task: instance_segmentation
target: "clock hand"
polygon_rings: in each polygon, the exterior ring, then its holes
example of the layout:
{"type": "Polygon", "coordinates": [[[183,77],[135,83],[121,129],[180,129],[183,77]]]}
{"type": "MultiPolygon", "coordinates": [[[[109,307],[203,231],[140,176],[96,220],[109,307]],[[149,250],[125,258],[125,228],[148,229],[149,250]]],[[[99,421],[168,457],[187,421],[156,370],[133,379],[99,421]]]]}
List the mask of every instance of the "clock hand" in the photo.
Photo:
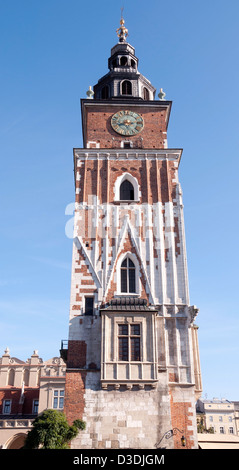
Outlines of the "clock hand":
{"type": "Polygon", "coordinates": [[[130,124],[134,124],[136,122],[132,120],[124,120],[123,123],[124,125],[129,126],[130,124]]]}

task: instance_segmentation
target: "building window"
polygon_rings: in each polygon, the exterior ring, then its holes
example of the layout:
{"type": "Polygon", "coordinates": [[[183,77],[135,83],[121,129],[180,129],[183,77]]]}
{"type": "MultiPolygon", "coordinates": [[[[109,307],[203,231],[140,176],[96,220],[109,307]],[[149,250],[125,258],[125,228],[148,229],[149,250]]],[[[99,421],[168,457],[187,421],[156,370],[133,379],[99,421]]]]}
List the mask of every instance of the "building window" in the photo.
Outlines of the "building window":
{"type": "Polygon", "coordinates": [[[232,416],[229,416],[228,420],[229,418],[229,422],[232,422],[232,416]]]}
{"type": "MultiPolygon", "coordinates": [[[[124,201],[138,201],[141,195],[141,191],[140,193],[139,188],[138,180],[129,173],[124,173],[118,177],[115,183],[114,194],[115,192],[114,200],[117,201],[123,200],[124,201]]],[[[129,142],[131,145],[131,149],[132,147],[132,142],[127,140],[122,142],[121,143],[121,148],[123,148],[125,143],[129,142]]]]}
{"type": "Polygon", "coordinates": [[[219,416],[219,421],[222,422],[223,421],[223,417],[221,416],[219,416]]]}
{"type": "Polygon", "coordinates": [[[233,427],[229,427],[229,432],[230,434],[234,434],[234,432],[233,427]]]}
{"type": "Polygon", "coordinates": [[[122,95],[132,95],[132,83],[130,81],[126,80],[124,82],[123,80],[122,87],[122,95]]]}
{"type": "Polygon", "coordinates": [[[128,141],[124,141],[123,144],[123,148],[125,149],[129,148],[128,149],[132,148],[132,142],[128,141]]]}
{"type": "Polygon", "coordinates": [[[144,87],[143,90],[143,99],[145,100],[149,100],[149,93],[148,89],[144,87]]]}
{"type": "Polygon", "coordinates": [[[220,427],[220,433],[224,434],[224,427],[222,427],[224,426],[220,427]]]}
{"type": "Polygon", "coordinates": [[[123,56],[120,58],[120,65],[123,66],[127,66],[127,61],[128,63],[127,57],[123,56]]]}
{"type": "Polygon", "coordinates": [[[91,297],[85,297],[85,315],[93,315],[94,307],[94,298],[93,296],[91,297]]]}
{"type": "Polygon", "coordinates": [[[131,259],[128,257],[126,258],[125,258],[121,265],[121,293],[136,293],[136,289],[135,270],[135,266],[131,259]]]}
{"type": "Polygon", "coordinates": [[[211,422],[213,422],[213,416],[209,416],[210,423],[211,422]]]}
{"type": "Polygon", "coordinates": [[[10,414],[11,412],[11,400],[7,399],[3,401],[3,414],[10,414]]]}
{"type": "Polygon", "coordinates": [[[120,200],[134,200],[134,188],[132,184],[129,180],[125,179],[122,183],[120,187],[120,200]]]}
{"type": "Polygon", "coordinates": [[[40,400],[37,399],[33,400],[33,414],[38,414],[39,401],[40,400]]]}
{"type": "Polygon", "coordinates": [[[53,403],[53,408],[56,409],[63,409],[64,405],[64,390],[54,390],[53,403]]]}
{"type": "Polygon", "coordinates": [[[140,324],[118,324],[118,357],[119,361],[140,361],[140,324]]]}

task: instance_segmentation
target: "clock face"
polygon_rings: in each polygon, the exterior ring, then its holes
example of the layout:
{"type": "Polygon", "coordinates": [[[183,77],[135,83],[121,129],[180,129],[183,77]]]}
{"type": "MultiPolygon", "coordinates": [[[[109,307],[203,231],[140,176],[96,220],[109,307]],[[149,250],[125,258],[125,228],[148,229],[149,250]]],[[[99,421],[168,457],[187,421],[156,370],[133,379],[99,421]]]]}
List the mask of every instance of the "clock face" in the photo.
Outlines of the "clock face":
{"type": "Polygon", "coordinates": [[[121,110],[112,116],[111,123],[113,129],[118,133],[122,135],[128,136],[135,135],[140,132],[143,128],[144,126],[144,122],[142,117],[138,114],[134,112],[126,110],[121,110]]]}

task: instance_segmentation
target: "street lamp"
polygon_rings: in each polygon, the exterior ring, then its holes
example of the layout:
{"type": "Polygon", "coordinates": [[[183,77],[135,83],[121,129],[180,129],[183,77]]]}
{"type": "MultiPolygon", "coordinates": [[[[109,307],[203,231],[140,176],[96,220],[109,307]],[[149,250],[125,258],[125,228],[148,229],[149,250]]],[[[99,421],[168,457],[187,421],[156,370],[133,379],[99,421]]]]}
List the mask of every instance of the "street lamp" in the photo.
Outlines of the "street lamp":
{"type": "Polygon", "coordinates": [[[155,445],[156,448],[159,448],[159,446],[163,439],[168,439],[172,437],[178,433],[178,431],[181,435],[182,433],[181,442],[182,447],[185,447],[186,445],[186,439],[183,433],[183,431],[180,431],[178,428],[174,428],[170,430],[166,432],[165,432],[160,441],[156,444],[155,445]]]}
{"type": "Polygon", "coordinates": [[[181,438],[181,444],[184,448],[186,445],[186,437],[185,439],[184,434],[181,438]]]}

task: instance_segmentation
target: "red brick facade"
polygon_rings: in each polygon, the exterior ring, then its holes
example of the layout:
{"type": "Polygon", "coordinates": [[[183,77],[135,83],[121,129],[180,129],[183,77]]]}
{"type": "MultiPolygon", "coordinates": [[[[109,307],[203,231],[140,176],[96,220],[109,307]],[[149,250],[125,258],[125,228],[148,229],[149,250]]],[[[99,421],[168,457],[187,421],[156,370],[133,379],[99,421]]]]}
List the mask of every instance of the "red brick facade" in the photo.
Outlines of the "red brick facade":
{"type": "Polygon", "coordinates": [[[73,370],[67,369],[65,391],[64,410],[68,421],[71,426],[74,420],[78,419],[82,419],[85,405],[84,395],[85,389],[85,383],[87,372],[82,370],[80,371],[73,370]]]}
{"type": "Polygon", "coordinates": [[[126,105],[121,103],[117,106],[107,105],[102,104],[95,106],[91,105],[90,109],[86,111],[86,115],[85,130],[86,128],[85,142],[96,142],[100,144],[100,148],[119,148],[121,141],[128,139],[125,137],[120,136],[111,128],[111,122],[112,114],[116,113],[122,109],[128,109],[141,115],[144,119],[144,128],[140,133],[134,136],[129,136],[134,148],[155,149],[161,149],[165,147],[164,141],[165,141],[167,129],[168,105],[154,106],[150,105],[148,108],[142,105],[126,105]]]}
{"type": "Polygon", "coordinates": [[[21,393],[21,389],[9,386],[2,389],[0,389],[0,415],[4,414],[3,413],[3,406],[4,400],[11,400],[11,415],[33,415],[33,401],[39,399],[39,387],[35,388],[25,387],[24,392],[24,402],[20,404],[21,393]]]}
{"type": "Polygon", "coordinates": [[[170,402],[171,406],[171,414],[172,428],[177,430],[176,431],[173,437],[174,439],[174,449],[183,449],[181,441],[182,436],[185,436],[186,442],[185,449],[189,449],[193,448],[195,444],[193,436],[193,430],[189,430],[190,426],[192,429],[193,421],[192,423],[193,414],[192,410],[194,409],[195,405],[194,403],[186,402],[176,402],[173,398],[173,394],[171,394],[171,398],[170,402]]]}
{"type": "Polygon", "coordinates": [[[67,364],[69,368],[81,368],[86,366],[86,350],[87,346],[85,342],[86,341],[76,341],[78,340],[73,341],[69,340],[68,343],[68,351],[67,364]]]}
{"type": "Polygon", "coordinates": [[[82,161],[78,171],[80,177],[76,182],[76,203],[88,202],[92,202],[91,197],[95,195],[98,199],[98,204],[109,203],[115,204],[114,191],[115,182],[119,176],[128,171],[133,177],[137,179],[141,193],[140,201],[135,203],[142,204],[148,203],[151,204],[158,202],[166,203],[175,199],[177,167],[174,161],[153,159],[137,160],[125,162],[115,160],[99,159],[86,159],[82,161]]]}

